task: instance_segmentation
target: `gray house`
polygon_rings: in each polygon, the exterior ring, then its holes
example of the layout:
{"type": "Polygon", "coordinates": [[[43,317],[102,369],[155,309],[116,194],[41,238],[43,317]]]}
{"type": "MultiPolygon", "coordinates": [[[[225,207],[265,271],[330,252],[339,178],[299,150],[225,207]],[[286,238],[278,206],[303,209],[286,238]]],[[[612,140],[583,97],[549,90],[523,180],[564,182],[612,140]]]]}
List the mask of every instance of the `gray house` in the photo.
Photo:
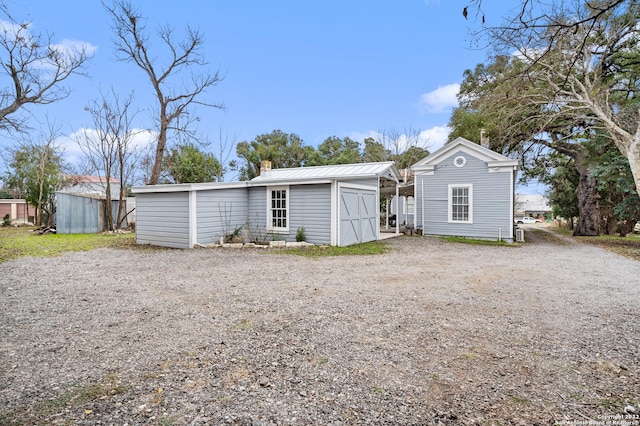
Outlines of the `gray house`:
{"type": "Polygon", "coordinates": [[[304,228],[306,241],[311,243],[344,246],[379,239],[380,208],[379,203],[381,190],[395,187],[401,177],[393,162],[367,163],[327,166],[273,169],[265,161],[260,176],[245,182],[158,185],[132,188],[136,198],[136,243],[182,248],[192,248],[197,244],[208,245],[237,232],[245,232],[253,240],[278,237],[286,241],[295,241],[298,229],[304,228]]]}
{"type": "Polygon", "coordinates": [[[514,185],[517,168],[517,160],[510,159],[487,148],[462,138],[457,138],[429,156],[410,167],[415,174],[414,187],[414,217],[415,227],[425,235],[452,236],[513,242],[514,230],[514,185]]]}

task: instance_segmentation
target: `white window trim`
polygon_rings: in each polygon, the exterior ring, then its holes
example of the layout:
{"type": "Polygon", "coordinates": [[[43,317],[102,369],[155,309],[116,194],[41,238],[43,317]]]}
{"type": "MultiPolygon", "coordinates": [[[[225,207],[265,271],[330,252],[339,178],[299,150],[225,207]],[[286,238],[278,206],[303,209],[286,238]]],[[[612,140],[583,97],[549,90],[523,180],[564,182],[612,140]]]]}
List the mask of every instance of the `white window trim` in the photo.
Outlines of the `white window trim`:
{"type": "Polygon", "coordinates": [[[473,224],[473,184],[448,184],[448,223],[459,224],[473,224]],[[454,188],[467,188],[469,193],[469,212],[467,221],[453,220],[452,215],[452,193],[454,188]]]}
{"type": "Polygon", "coordinates": [[[409,215],[415,215],[415,197],[410,196],[406,196],[408,197],[405,197],[406,203],[406,214],[409,215]]]}
{"type": "Polygon", "coordinates": [[[290,219],[290,196],[289,185],[283,186],[267,186],[266,189],[267,193],[266,194],[266,210],[267,208],[266,218],[267,222],[266,227],[267,231],[273,233],[280,233],[285,234],[289,232],[290,219]],[[286,213],[286,227],[276,227],[272,226],[272,208],[271,210],[272,192],[275,190],[284,190],[286,194],[286,205],[285,209],[286,213]]]}

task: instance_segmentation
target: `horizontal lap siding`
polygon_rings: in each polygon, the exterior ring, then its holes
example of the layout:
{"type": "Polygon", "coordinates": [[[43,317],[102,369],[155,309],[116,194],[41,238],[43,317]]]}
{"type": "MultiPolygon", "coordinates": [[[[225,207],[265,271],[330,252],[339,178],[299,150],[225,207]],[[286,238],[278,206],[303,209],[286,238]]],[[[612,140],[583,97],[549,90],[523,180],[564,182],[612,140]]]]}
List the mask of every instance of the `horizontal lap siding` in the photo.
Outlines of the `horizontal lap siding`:
{"type": "Polygon", "coordinates": [[[289,202],[290,212],[289,234],[285,239],[288,241],[295,241],[297,229],[301,227],[305,227],[305,241],[317,244],[331,244],[331,188],[330,184],[323,184],[321,185],[302,185],[290,187],[290,198],[289,202]]]}
{"type": "Polygon", "coordinates": [[[201,244],[210,244],[219,241],[220,237],[232,234],[234,230],[243,226],[247,223],[248,211],[248,202],[247,198],[248,190],[245,188],[235,188],[233,189],[226,189],[199,191],[196,194],[197,212],[197,242],[201,244]]]}
{"type": "Polygon", "coordinates": [[[498,239],[501,229],[501,235],[504,240],[510,241],[513,237],[509,233],[512,225],[511,206],[511,185],[512,173],[504,172],[489,173],[486,163],[465,153],[456,152],[442,162],[437,165],[434,175],[416,175],[416,216],[419,224],[422,220],[422,208],[424,203],[424,232],[428,235],[462,236],[471,238],[488,239],[498,239]],[[448,184],[473,184],[473,223],[469,224],[448,222],[448,184]],[[460,168],[453,165],[453,159],[458,155],[464,155],[467,159],[466,165],[460,168]],[[424,202],[420,201],[424,187],[424,202]]]}
{"type": "Polygon", "coordinates": [[[173,193],[141,193],[136,196],[136,243],[141,244],[148,244],[178,248],[189,248],[189,192],[175,192],[173,193]]]}
{"type": "MultiPolygon", "coordinates": [[[[266,236],[266,211],[267,207],[266,202],[266,191],[265,187],[255,187],[249,188],[248,205],[248,213],[247,222],[253,240],[265,240],[266,236]]],[[[257,241],[261,243],[265,241],[257,241]]]]}

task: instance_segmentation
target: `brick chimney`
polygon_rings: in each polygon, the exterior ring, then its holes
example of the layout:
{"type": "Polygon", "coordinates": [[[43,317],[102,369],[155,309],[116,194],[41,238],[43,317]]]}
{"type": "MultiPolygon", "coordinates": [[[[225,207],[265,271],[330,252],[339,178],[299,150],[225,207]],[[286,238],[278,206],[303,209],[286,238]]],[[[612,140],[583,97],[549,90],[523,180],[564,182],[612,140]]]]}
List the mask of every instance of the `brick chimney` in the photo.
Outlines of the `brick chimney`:
{"type": "Polygon", "coordinates": [[[267,160],[262,160],[260,164],[260,176],[265,176],[269,174],[269,173],[272,169],[272,165],[271,161],[267,160]]]}
{"type": "Polygon", "coordinates": [[[486,133],[485,129],[481,129],[480,132],[480,145],[485,148],[490,149],[490,140],[486,133]]]}

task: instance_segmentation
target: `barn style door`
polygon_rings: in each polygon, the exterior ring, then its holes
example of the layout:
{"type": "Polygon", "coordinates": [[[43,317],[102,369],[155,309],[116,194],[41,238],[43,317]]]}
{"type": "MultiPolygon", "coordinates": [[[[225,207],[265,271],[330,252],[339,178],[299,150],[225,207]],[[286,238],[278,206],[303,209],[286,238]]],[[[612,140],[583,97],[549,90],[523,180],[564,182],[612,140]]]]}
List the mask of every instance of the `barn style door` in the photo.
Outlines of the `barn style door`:
{"type": "Polygon", "coordinates": [[[340,228],[338,245],[343,246],[376,240],[378,239],[378,216],[377,211],[378,207],[377,198],[377,194],[375,190],[371,190],[348,188],[341,188],[339,197],[340,201],[340,228]]]}

